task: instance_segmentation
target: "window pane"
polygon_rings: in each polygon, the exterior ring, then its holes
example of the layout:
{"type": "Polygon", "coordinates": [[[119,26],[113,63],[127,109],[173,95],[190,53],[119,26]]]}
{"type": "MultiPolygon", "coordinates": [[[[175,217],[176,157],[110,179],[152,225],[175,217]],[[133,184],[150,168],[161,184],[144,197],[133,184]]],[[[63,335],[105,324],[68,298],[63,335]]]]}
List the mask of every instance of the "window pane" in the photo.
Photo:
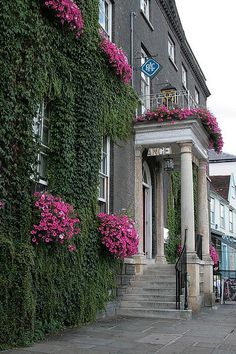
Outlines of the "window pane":
{"type": "Polygon", "coordinates": [[[101,176],[100,177],[100,182],[99,187],[100,185],[99,190],[99,198],[105,199],[105,177],[101,176]]]}
{"type": "Polygon", "coordinates": [[[42,153],[40,153],[39,156],[39,175],[40,179],[45,180],[46,182],[47,178],[47,174],[48,160],[48,156],[42,153]]]}
{"type": "Polygon", "coordinates": [[[100,0],[99,9],[99,22],[101,26],[105,29],[105,2],[104,0],[100,0]]]}

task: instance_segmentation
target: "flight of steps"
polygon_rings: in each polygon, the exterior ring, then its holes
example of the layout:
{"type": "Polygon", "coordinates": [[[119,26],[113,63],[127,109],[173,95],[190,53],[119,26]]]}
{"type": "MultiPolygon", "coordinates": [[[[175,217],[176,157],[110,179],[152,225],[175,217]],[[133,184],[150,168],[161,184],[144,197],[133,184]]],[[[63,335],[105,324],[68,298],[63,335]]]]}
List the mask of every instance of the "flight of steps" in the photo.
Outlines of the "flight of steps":
{"type": "Polygon", "coordinates": [[[176,310],[176,289],[175,270],[175,266],[171,264],[154,264],[147,267],[142,275],[135,275],[133,280],[131,282],[121,300],[121,305],[118,314],[120,315],[136,317],[179,319],[190,319],[192,315],[192,310],[176,310]]]}

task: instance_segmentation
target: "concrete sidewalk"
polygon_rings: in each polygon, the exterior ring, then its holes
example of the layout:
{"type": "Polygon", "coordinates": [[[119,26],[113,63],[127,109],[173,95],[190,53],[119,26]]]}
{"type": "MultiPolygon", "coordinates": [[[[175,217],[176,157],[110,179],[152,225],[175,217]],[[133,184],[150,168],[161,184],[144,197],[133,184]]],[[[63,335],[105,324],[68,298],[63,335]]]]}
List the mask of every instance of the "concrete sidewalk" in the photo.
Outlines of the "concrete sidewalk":
{"type": "Polygon", "coordinates": [[[47,341],[37,343],[31,347],[0,352],[8,354],[75,354],[97,354],[119,353],[128,354],[149,354],[160,353],[172,354],[176,353],[195,354],[236,354],[236,304],[230,304],[222,305],[215,309],[206,308],[191,320],[167,320],[132,318],[118,317],[120,318],[99,321],[95,324],[80,328],[71,330],[66,330],[61,334],[48,338],[47,341]]]}

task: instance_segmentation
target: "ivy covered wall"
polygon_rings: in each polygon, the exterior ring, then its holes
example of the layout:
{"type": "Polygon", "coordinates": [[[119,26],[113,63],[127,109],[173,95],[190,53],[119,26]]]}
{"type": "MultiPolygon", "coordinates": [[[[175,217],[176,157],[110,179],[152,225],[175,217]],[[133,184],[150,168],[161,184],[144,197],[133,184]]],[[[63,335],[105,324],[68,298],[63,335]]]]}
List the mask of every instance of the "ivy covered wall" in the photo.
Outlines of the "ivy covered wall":
{"type": "Polygon", "coordinates": [[[101,135],[109,135],[112,140],[124,139],[130,136],[132,119],[135,111],[137,99],[131,87],[121,82],[99,48],[98,21],[98,0],[77,0],[85,25],[83,33],[78,39],[66,26],[62,26],[53,13],[44,7],[44,1],[38,0],[1,1],[0,11],[1,51],[0,112],[0,200],[5,202],[5,207],[0,209],[0,348],[28,343],[54,330],[91,321],[95,318],[97,311],[102,308],[109,299],[109,291],[115,284],[115,277],[119,264],[112,259],[104,256],[100,249],[96,227],[98,171],[100,163],[101,135]],[[30,233],[33,223],[33,206],[32,193],[34,186],[32,175],[36,161],[38,145],[32,134],[32,122],[39,104],[44,101],[50,102],[50,140],[48,180],[48,192],[59,195],[67,202],[72,203],[78,212],[81,220],[81,232],[76,241],[78,252],[71,253],[59,247],[32,247],[30,233]]]}

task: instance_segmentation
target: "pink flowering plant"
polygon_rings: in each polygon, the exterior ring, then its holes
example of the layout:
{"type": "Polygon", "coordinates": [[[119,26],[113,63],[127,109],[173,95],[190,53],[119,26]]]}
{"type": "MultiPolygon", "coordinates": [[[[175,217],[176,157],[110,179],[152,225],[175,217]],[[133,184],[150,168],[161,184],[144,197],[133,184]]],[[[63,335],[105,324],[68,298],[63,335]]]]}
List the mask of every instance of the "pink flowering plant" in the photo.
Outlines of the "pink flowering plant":
{"type": "Polygon", "coordinates": [[[213,262],[214,262],[214,266],[217,266],[219,261],[219,257],[218,253],[216,249],[213,245],[210,245],[209,248],[210,256],[213,262]]]}
{"type": "Polygon", "coordinates": [[[80,221],[77,215],[74,210],[73,206],[65,202],[60,198],[47,193],[35,193],[35,206],[39,212],[39,223],[34,225],[31,232],[32,238],[31,240],[34,245],[38,245],[39,243],[48,245],[51,244],[58,244],[67,246],[69,251],[76,251],[76,246],[72,243],[74,235],[78,235],[80,230],[78,226],[79,226],[80,221]]]}
{"type": "Polygon", "coordinates": [[[132,69],[128,62],[128,61],[127,57],[122,49],[117,47],[115,43],[111,42],[101,31],[100,33],[101,37],[101,41],[100,46],[102,50],[106,55],[110,64],[115,70],[117,76],[126,84],[128,84],[132,77],[132,69]]]}
{"type": "Polygon", "coordinates": [[[107,248],[110,253],[119,259],[124,259],[124,257],[129,257],[138,253],[138,246],[139,240],[137,232],[135,228],[133,220],[128,217],[128,216],[123,214],[119,215],[113,214],[99,213],[98,215],[99,225],[98,229],[101,236],[101,241],[103,245],[107,248]]]}
{"type": "Polygon", "coordinates": [[[70,29],[76,33],[76,38],[80,37],[84,27],[84,22],[82,17],[81,12],[77,5],[71,0],[44,0],[44,3],[47,8],[51,9],[56,12],[56,17],[58,17],[62,25],[67,24],[70,29]]]}
{"type": "Polygon", "coordinates": [[[156,110],[152,111],[148,111],[144,114],[136,117],[134,122],[139,122],[155,120],[159,123],[166,122],[175,123],[176,120],[185,120],[189,118],[195,118],[200,119],[206,131],[209,135],[210,139],[210,148],[214,148],[215,151],[219,153],[222,151],[223,144],[223,140],[221,132],[216,119],[207,109],[201,108],[179,108],[169,109],[165,106],[159,106],[156,110]]]}

